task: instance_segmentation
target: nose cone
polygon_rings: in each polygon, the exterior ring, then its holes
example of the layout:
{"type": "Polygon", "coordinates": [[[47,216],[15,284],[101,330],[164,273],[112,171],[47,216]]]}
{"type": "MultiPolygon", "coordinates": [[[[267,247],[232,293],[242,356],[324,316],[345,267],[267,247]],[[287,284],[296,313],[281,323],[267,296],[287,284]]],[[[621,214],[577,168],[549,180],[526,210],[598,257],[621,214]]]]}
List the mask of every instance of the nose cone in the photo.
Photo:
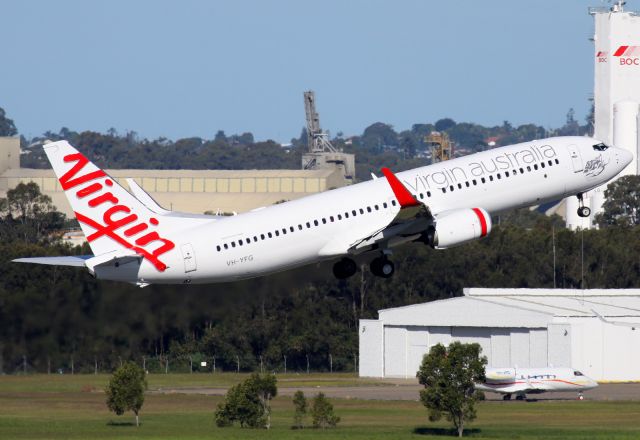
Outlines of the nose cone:
{"type": "Polygon", "coordinates": [[[625,167],[631,163],[634,158],[633,154],[629,151],[625,149],[620,148],[616,148],[616,154],[620,168],[620,169],[624,169],[625,167]]]}

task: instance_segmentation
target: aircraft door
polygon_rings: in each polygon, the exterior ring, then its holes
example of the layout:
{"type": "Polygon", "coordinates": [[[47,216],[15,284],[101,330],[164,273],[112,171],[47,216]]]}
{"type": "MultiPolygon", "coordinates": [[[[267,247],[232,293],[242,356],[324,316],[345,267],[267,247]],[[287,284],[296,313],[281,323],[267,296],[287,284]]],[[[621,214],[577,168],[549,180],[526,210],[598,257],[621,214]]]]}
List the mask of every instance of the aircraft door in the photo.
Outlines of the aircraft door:
{"type": "Polygon", "coordinates": [[[184,262],[185,272],[186,273],[192,272],[197,270],[196,257],[192,246],[189,242],[181,246],[182,253],[184,262]]]}
{"type": "Polygon", "coordinates": [[[576,145],[569,145],[568,148],[569,153],[571,158],[573,169],[575,173],[580,172],[583,170],[584,166],[583,167],[583,162],[579,151],[576,145]]]}

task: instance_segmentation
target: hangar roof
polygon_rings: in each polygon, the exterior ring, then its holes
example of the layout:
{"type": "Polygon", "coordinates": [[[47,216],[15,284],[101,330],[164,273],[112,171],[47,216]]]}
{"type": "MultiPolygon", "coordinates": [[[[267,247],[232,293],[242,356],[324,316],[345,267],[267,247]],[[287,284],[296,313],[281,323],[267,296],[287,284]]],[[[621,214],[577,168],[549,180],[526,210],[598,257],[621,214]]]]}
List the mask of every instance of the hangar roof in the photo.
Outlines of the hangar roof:
{"type": "Polygon", "coordinates": [[[496,289],[464,288],[464,296],[395,308],[379,310],[379,319],[386,325],[454,326],[477,327],[506,327],[539,328],[545,327],[557,317],[640,317],[640,289],[596,289],[590,290],[568,289],[496,289]]]}

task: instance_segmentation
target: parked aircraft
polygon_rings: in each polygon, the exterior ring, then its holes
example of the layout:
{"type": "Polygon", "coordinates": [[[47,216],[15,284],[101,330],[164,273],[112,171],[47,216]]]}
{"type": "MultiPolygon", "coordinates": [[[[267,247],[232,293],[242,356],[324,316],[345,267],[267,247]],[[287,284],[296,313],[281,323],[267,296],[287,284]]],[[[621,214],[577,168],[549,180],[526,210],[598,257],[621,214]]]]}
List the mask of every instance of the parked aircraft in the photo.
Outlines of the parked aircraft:
{"type": "Polygon", "coordinates": [[[373,274],[386,278],[393,276],[394,266],[390,256],[394,247],[409,242],[420,242],[436,249],[445,249],[484,237],[492,231],[491,214],[577,195],[580,201],[579,215],[588,217],[590,209],[582,204],[582,194],[610,180],[632,161],[632,153],[588,137],[556,137],[502,147],[395,174],[385,167],[381,170],[384,177],[227,217],[170,212],[162,208],[132,180],[127,181],[131,194],[65,141],[46,143],[44,149],[88,241],[94,255],[79,256],[20,258],[18,262],[85,267],[96,278],[134,283],[142,287],[152,283],[166,284],[213,283],[256,277],[324,260],[336,260],[332,270],[337,278],[348,278],[357,272],[356,258],[373,258],[369,266],[373,274]]]}
{"type": "Polygon", "coordinates": [[[592,389],[598,386],[597,382],[579,371],[569,368],[490,368],[486,370],[486,382],[476,385],[476,389],[483,391],[488,391],[503,394],[503,400],[510,400],[514,393],[517,400],[524,400],[527,394],[538,394],[546,392],[577,391],[580,399],[584,391],[592,389]]]}

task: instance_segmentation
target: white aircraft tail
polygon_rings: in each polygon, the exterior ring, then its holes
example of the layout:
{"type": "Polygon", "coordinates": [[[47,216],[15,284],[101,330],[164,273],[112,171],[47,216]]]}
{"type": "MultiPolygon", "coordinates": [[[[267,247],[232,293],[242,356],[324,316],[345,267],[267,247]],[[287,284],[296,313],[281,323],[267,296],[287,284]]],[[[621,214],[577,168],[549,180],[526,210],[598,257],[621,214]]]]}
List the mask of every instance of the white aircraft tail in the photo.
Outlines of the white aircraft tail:
{"type": "Polygon", "coordinates": [[[173,230],[171,220],[153,211],[123,188],[113,179],[86,158],[66,141],[44,144],[44,149],[58,179],[95,256],[112,255],[118,258],[137,255],[149,261],[160,271],[164,271],[167,267],[161,260],[161,255],[175,248],[174,242],[169,239],[173,230]]]}

